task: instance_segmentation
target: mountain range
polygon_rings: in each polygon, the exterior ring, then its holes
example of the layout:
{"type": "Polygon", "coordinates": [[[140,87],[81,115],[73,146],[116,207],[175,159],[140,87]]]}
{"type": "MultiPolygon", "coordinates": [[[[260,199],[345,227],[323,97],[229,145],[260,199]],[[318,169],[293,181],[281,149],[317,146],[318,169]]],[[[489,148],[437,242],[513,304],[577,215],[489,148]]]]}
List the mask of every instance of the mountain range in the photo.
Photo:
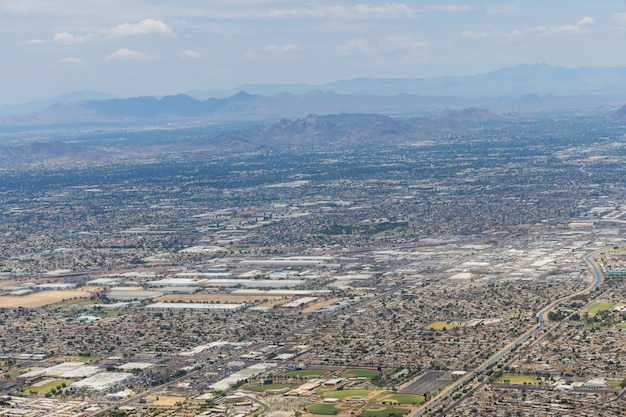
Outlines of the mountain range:
{"type": "Polygon", "coordinates": [[[269,95],[284,92],[295,94],[303,94],[313,90],[332,91],[339,94],[350,95],[376,95],[415,94],[431,96],[451,96],[473,99],[487,97],[520,96],[531,94],[544,95],[548,94],[569,96],[573,95],[626,94],[626,67],[588,67],[568,68],[543,64],[522,64],[480,74],[461,76],[449,76],[422,78],[362,78],[343,80],[317,85],[301,83],[297,84],[244,84],[233,90],[204,91],[196,90],[186,93],[200,101],[213,97],[228,97],[241,90],[254,94],[269,95]]]}
{"type": "Polygon", "coordinates": [[[570,69],[538,64],[517,66],[474,76],[413,79],[359,79],[340,81],[322,86],[311,86],[306,84],[286,85],[245,85],[246,91],[239,91],[226,97],[221,97],[222,92],[205,93],[197,92],[161,97],[114,98],[91,91],[67,95],[18,107],[0,107],[0,127],[5,130],[21,126],[45,126],[87,124],[147,124],[176,122],[209,123],[230,121],[237,122],[266,122],[289,118],[302,118],[309,114],[372,113],[406,117],[417,116],[431,116],[446,109],[458,110],[469,107],[485,108],[497,112],[521,112],[530,113],[548,110],[613,110],[626,103],[626,68],[580,68],[570,69]]]}
{"type": "Polygon", "coordinates": [[[301,119],[292,120],[284,119],[274,123],[261,125],[214,134],[201,133],[207,129],[187,129],[177,130],[175,135],[158,139],[155,130],[141,130],[135,135],[127,133],[120,139],[119,130],[113,130],[110,135],[89,131],[69,138],[65,141],[35,141],[14,145],[0,145],[0,162],[5,164],[26,163],[41,161],[63,163],[82,161],[108,160],[135,155],[176,152],[207,151],[218,153],[252,151],[268,148],[322,146],[330,149],[369,143],[400,144],[431,140],[441,134],[453,133],[483,123],[502,120],[512,116],[503,116],[480,108],[470,108],[457,111],[448,110],[432,117],[395,118],[381,115],[356,113],[320,116],[312,113],[301,119]]]}

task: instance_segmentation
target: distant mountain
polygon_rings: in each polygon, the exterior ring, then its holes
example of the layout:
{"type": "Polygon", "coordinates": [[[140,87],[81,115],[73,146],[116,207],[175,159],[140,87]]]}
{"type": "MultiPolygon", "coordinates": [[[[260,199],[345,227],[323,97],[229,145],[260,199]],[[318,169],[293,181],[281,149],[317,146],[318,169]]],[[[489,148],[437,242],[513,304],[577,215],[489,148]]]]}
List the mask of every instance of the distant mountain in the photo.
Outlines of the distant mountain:
{"type": "Polygon", "coordinates": [[[380,115],[364,114],[344,114],[321,116],[311,114],[300,120],[283,120],[274,124],[229,132],[217,136],[212,142],[219,143],[236,143],[240,146],[246,144],[254,149],[260,147],[291,146],[345,146],[363,143],[403,143],[421,140],[434,134],[455,132],[480,123],[500,120],[504,117],[487,110],[474,108],[457,111],[447,110],[431,118],[420,117],[406,118],[394,118],[380,115]]]}
{"type": "MultiPolygon", "coordinates": [[[[239,87],[253,94],[269,95],[284,92],[295,94],[302,94],[317,89],[347,95],[378,95],[415,94],[434,96],[453,96],[467,98],[517,96],[530,94],[579,95],[614,94],[626,94],[626,67],[590,67],[568,68],[551,66],[546,64],[522,64],[516,66],[480,74],[465,76],[453,76],[422,78],[393,78],[389,79],[369,78],[358,78],[317,85],[303,84],[246,84],[239,87]]],[[[211,97],[225,97],[233,94],[233,90],[205,92],[196,90],[188,94],[198,99],[205,99],[211,97]]]]}
{"type": "MultiPolygon", "coordinates": [[[[107,134],[99,130],[89,130],[70,138],[65,142],[56,140],[47,142],[36,141],[20,144],[0,145],[0,164],[28,164],[33,162],[60,163],[110,160],[140,155],[187,151],[208,151],[220,153],[253,151],[270,147],[280,147],[318,146],[330,149],[369,143],[390,144],[412,143],[435,139],[442,134],[457,132],[483,123],[496,122],[505,117],[483,109],[470,108],[459,110],[447,110],[430,118],[423,117],[397,118],[374,114],[340,114],[323,116],[312,114],[300,119],[292,120],[283,119],[279,122],[217,134],[208,134],[207,129],[196,128],[189,132],[182,130],[173,135],[154,134],[160,130],[138,129],[141,134],[131,134],[124,128],[125,134],[121,138],[114,128],[107,134]]],[[[173,102],[193,103],[188,98],[180,97],[173,102]]],[[[251,99],[245,95],[239,95],[239,100],[251,99]]],[[[145,102],[154,105],[152,99],[145,102]]]]}
{"type": "Polygon", "coordinates": [[[117,97],[112,95],[98,92],[91,90],[81,90],[83,91],[73,92],[61,95],[48,99],[33,101],[27,103],[12,105],[0,105],[0,117],[15,114],[22,114],[41,111],[55,104],[64,104],[89,100],[105,100],[117,97]]]}
{"type": "Polygon", "coordinates": [[[613,120],[626,121],[626,105],[625,105],[613,113],[610,113],[606,115],[606,119],[613,120]]]}
{"type": "MultiPolygon", "coordinates": [[[[618,97],[601,95],[581,96],[530,95],[494,98],[465,99],[446,96],[426,96],[415,94],[398,94],[391,96],[359,95],[347,95],[316,90],[300,95],[281,93],[269,96],[240,92],[228,98],[212,98],[202,101],[183,94],[160,98],[150,97],[137,97],[125,99],[90,100],[53,105],[44,110],[22,115],[0,117],[0,128],[7,129],[22,126],[52,126],[56,125],[130,123],[135,124],[146,124],[188,121],[195,123],[276,121],[282,119],[304,118],[307,114],[374,113],[403,117],[414,116],[431,116],[445,109],[457,110],[470,107],[488,108],[498,112],[533,112],[545,110],[587,109],[624,103],[618,97]]],[[[481,114],[472,114],[479,120],[481,114]]]]}

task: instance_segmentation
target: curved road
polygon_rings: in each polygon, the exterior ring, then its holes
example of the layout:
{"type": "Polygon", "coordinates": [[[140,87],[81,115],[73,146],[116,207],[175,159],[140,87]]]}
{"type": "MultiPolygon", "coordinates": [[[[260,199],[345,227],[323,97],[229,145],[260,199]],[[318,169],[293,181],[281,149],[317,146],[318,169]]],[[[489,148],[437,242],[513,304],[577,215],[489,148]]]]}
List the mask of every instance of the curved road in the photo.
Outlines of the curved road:
{"type": "Polygon", "coordinates": [[[605,277],[602,271],[593,259],[593,256],[600,251],[589,254],[583,258],[585,262],[595,278],[593,282],[589,287],[554,301],[537,313],[537,324],[518,337],[484,362],[473,371],[468,372],[464,376],[445,388],[438,394],[409,417],[417,417],[434,408],[440,402],[445,399],[453,392],[471,380],[480,373],[486,370],[531,337],[545,326],[545,315],[558,304],[573,297],[590,292],[601,286],[604,282],[605,277]]]}

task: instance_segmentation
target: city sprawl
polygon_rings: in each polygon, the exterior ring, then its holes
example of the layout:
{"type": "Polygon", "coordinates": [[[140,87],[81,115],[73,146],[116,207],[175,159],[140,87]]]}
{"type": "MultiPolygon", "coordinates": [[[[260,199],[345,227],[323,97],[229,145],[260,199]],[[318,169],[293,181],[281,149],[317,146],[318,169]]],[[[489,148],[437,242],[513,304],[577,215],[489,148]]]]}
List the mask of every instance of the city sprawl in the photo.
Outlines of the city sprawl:
{"type": "MultiPolygon", "coordinates": [[[[7,165],[0,171],[0,416],[278,416],[328,415],[378,417],[409,415],[626,416],[626,362],[622,362],[626,344],[626,184],[626,125],[594,116],[558,115],[485,121],[461,132],[443,133],[400,143],[362,143],[343,147],[297,146],[234,153],[170,151],[160,154],[105,158],[93,163],[75,162],[7,165]]],[[[154,131],[141,132],[147,142],[154,131]]],[[[176,133],[184,140],[185,128],[176,133]]]]}

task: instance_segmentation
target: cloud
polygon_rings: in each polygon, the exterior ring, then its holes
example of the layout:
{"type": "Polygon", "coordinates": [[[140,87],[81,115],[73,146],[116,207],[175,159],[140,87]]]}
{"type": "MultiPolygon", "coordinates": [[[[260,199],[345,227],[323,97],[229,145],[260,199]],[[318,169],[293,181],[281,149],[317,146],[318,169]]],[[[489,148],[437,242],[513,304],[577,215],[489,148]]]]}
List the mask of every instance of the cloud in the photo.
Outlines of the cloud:
{"type": "Polygon", "coordinates": [[[86,37],[76,36],[70,33],[66,32],[58,32],[53,36],[52,41],[54,43],[58,43],[67,45],[81,43],[87,41],[86,37]]]}
{"type": "Polygon", "coordinates": [[[151,59],[147,55],[141,52],[134,51],[126,48],[121,48],[109,55],[104,59],[107,61],[145,61],[151,59]]]}
{"type": "Polygon", "coordinates": [[[60,59],[60,63],[70,66],[79,66],[83,64],[82,60],[76,57],[70,56],[60,59]]]}
{"type": "Polygon", "coordinates": [[[410,18],[414,17],[413,10],[405,4],[399,3],[388,3],[381,5],[368,5],[360,4],[352,6],[326,5],[318,5],[308,8],[282,9],[277,9],[271,10],[263,14],[263,17],[270,18],[292,19],[296,18],[311,19],[344,19],[348,20],[357,19],[387,19],[410,18]]]}
{"type": "Polygon", "coordinates": [[[594,24],[595,22],[593,18],[587,16],[587,17],[582,18],[581,20],[577,22],[577,25],[580,26],[591,24],[594,24]]]}
{"type": "Polygon", "coordinates": [[[201,57],[201,55],[199,52],[191,50],[185,50],[182,54],[182,55],[184,58],[197,59],[201,57]]]}
{"type": "Polygon", "coordinates": [[[559,26],[537,26],[514,31],[510,33],[510,36],[515,37],[520,37],[526,35],[537,35],[541,36],[562,35],[573,35],[582,34],[584,26],[591,25],[595,23],[594,19],[590,17],[584,17],[575,24],[567,24],[559,26]]]}
{"type": "Polygon", "coordinates": [[[288,44],[283,46],[271,45],[264,47],[264,51],[270,53],[279,53],[292,52],[299,51],[302,49],[296,45],[292,44],[288,44]]]}
{"type": "Polygon", "coordinates": [[[106,31],[107,37],[117,38],[138,36],[147,35],[173,35],[173,31],[164,23],[160,21],[152,19],[146,19],[134,24],[124,23],[106,31]]]}
{"type": "Polygon", "coordinates": [[[160,21],[152,19],[145,19],[137,23],[123,23],[117,26],[97,32],[89,33],[82,35],[76,35],[65,31],[56,33],[51,40],[31,40],[26,43],[33,45],[52,43],[67,45],[82,43],[99,39],[111,39],[150,35],[162,35],[175,36],[174,32],[164,23],[160,21]]]}
{"type": "Polygon", "coordinates": [[[473,10],[473,7],[464,5],[434,5],[430,6],[425,6],[419,10],[426,11],[435,11],[456,12],[464,12],[473,10]]]}
{"type": "Polygon", "coordinates": [[[405,35],[394,35],[375,42],[371,42],[366,38],[359,38],[351,40],[344,44],[337,46],[336,49],[339,53],[346,54],[382,53],[391,52],[401,50],[413,50],[425,47],[429,44],[425,42],[417,40],[405,35]]]}
{"type": "Polygon", "coordinates": [[[294,44],[287,44],[285,45],[268,45],[263,48],[262,52],[248,52],[244,54],[244,58],[250,60],[262,60],[270,57],[274,57],[299,51],[303,49],[298,46],[294,44]]]}
{"type": "Polygon", "coordinates": [[[520,8],[519,7],[515,5],[503,4],[494,4],[493,5],[489,5],[486,9],[488,13],[492,14],[515,13],[519,12],[520,8]]]}
{"type": "Polygon", "coordinates": [[[408,36],[402,35],[396,35],[385,38],[384,45],[390,47],[397,49],[414,49],[421,48],[427,45],[425,42],[419,41],[414,40],[408,36]]]}
{"type": "Polygon", "coordinates": [[[461,36],[468,39],[479,39],[487,37],[487,33],[468,30],[461,32],[461,36]]]}
{"type": "Polygon", "coordinates": [[[614,16],[620,23],[626,23],[626,12],[617,12],[619,13],[615,13],[614,16]]]}
{"type": "Polygon", "coordinates": [[[367,38],[360,38],[351,40],[344,44],[336,47],[338,51],[344,53],[362,53],[370,50],[370,44],[367,38]]]}

